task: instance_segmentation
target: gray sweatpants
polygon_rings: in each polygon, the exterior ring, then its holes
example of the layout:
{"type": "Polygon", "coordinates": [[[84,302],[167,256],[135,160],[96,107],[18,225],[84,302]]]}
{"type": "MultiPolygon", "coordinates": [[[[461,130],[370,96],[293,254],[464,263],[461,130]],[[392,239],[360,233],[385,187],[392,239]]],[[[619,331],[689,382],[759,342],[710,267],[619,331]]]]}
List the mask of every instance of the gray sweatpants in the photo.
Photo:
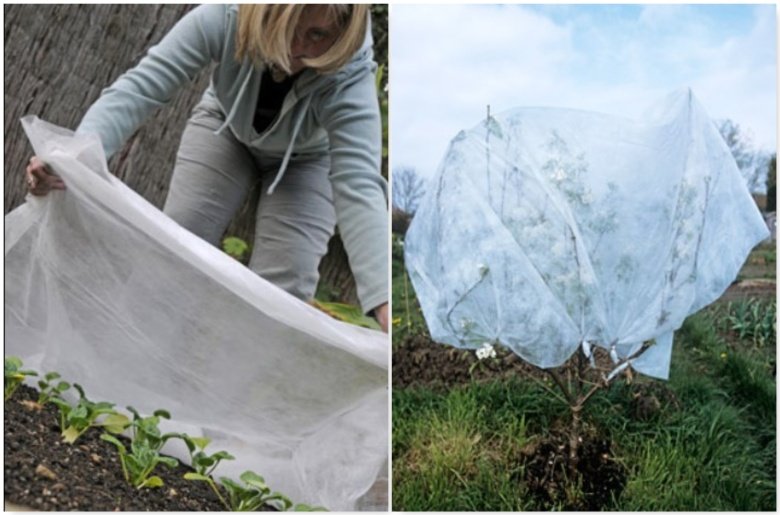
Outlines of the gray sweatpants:
{"type": "Polygon", "coordinates": [[[195,108],[182,136],[164,212],[182,226],[214,245],[218,245],[227,226],[252,188],[260,183],[262,187],[257,215],[253,250],[249,266],[257,274],[302,300],[312,300],[319,278],[318,267],[335,227],[335,214],[329,177],[330,157],[307,160],[290,160],[285,175],[271,196],[266,192],[278,169],[281,161],[258,159],[226,128],[218,135],[213,134],[225,119],[218,107],[202,103],[195,108]]]}

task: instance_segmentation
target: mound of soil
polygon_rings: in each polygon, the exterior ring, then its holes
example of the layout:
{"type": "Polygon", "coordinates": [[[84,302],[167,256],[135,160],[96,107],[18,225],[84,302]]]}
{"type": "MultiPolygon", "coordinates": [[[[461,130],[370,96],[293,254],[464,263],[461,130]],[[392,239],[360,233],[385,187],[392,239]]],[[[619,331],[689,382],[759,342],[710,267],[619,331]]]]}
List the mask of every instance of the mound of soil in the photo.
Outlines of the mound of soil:
{"type": "MultiPolygon", "coordinates": [[[[392,378],[394,390],[415,386],[423,386],[435,389],[448,389],[453,386],[488,381],[531,376],[541,379],[548,377],[546,372],[524,361],[511,351],[501,346],[495,346],[497,357],[478,361],[473,350],[465,350],[434,342],[428,335],[412,335],[401,341],[393,350],[392,378]]],[[[604,368],[612,366],[607,353],[598,348],[593,351],[597,365],[604,368]]],[[[560,374],[566,374],[568,368],[577,365],[570,359],[566,364],[556,369],[560,374]]]]}
{"type": "Polygon", "coordinates": [[[110,444],[99,439],[101,431],[90,429],[73,444],[61,442],[58,409],[49,403],[37,410],[31,402],[37,399],[37,391],[22,385],[4,405],[5,499],[12,503],[42,511],[218,511],[225,509],[207,483],[183,480],[183,475],[193,469],[183,464],[172,469],[159,464],[153,474],[163,478],[164,486],[138,490],[125,482],[116,448],[110,444]]]}
{"type": "Polygon", "coordinates": [[[595,435],[583,436],[579,449],[579,457],[574,474],[570,466],[568,438],[561,433],[555,433],[543,440],[538,440],[522,451],[521,461],[524,472],[522,480],[527,486],[529,494],[533,496],[541,510],[560,509],[567,511],[598,511],[609,507],[613,498],[618,499],[627,482],[627,472],[623,466],[612,457],[610,440],[595,435]],[[573,489],[572,484],[577,484],[579,488],[573,489]]]}
{"type": "Polygon", "coordinates": [[[496,347],[498,355],[496,359],[485,359],[470,371],[472,365],[478,361],[473,351],[459,349],[434,342],[424,335],[413,335],[402,341],[393,351],[392,378],[394,388],[405,388],[411,386],[422,386],[447,388],[472,382],[472,380],[481,381],[506,377],[523,375],[531,373],[542,374],[537,368],[523,361],[513,353],[496,347]]]}

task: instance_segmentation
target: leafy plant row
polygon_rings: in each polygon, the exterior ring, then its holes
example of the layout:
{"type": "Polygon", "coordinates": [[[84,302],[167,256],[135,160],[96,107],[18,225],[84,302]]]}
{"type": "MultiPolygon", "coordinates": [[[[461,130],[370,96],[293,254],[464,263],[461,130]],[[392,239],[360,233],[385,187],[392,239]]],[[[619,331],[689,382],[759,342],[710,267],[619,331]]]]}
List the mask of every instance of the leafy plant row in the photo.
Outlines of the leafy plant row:
{"type": "MultiPolygon", "coordinates": [[[[39,393],[37,404],[41,406],[50,402],[59,409],[59,424],[63,441],[71,445],[90,428],[102,428],[101,440],[111,443],[117,450],[125,480],[138,489],[164,486],[163,479],[153,474],[159,464],[175,469],[179,460],[160,454],[164,446],[170,439],[181,439],[186,445],[190,454],[191,465],[194,471],[185,474],[183,479],[206,482],[228,511],[257,511],[267,504],[281,511],[327,511],[323,508],[294,503],[285,495],[271,490],[262,476],[249,470],[240,475],[241,484],[226,477],[221,477],[218,482],[213,479],[213,473],[221,461],[236,459],[224,450],[209,454],[205,451],[211,440],[206,437],[194,437],[184,433],[162,433],[159,427],[161,419],[171,419],[170,413],[165,410],[157,410],[150,416],[144,417],[131,406],[126,407],[132,415],[132,419],[116,410],[113,403],[105,402],[93,402],[87,398],[82,387],[74,382],[72,386],[80,396],[74,405],[62,397],[63,393],[71,388],[71,384],[62,380],[58,372],[49,372],[38,381],[39,393]],[[116,436],[129,429],[132,435],[129,447],[116,436]]],[[[4,368],[4,400],[8,400],[27,377],[38,376],[37,372],[23,369],[22,360],[17,357],[5,357],[4,368]]]]}

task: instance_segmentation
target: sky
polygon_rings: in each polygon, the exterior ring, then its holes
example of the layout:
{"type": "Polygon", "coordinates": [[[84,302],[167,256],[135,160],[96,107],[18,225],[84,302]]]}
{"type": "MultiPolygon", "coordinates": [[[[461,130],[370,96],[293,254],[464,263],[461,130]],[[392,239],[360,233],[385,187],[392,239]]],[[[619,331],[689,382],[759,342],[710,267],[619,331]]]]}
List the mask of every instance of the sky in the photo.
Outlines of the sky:
{"type": "Polygon", "coordinates": [[[493,114],[523,106],[568,107],[639,118],[644,110],[671,91],[689,87],[713,120],[732,119],[751,137],[756,149],[776,152],[776,30],[775,5],[393,5],[390,12],[390,155],[392,169],[412,166],[423,178],[433,177],[450,141],[460,130],[472,128],[484,118],[488,103],[493,114]]]}

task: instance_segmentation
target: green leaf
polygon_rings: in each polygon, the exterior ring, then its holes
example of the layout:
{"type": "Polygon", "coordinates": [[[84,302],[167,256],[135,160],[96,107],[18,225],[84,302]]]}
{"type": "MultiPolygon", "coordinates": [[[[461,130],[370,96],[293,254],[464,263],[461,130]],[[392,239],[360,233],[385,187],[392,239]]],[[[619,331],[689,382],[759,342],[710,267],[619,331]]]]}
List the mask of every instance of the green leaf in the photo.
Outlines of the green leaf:
{"type": "Polygon", "coordinates": [[[291,507],[293,503],[289,498],[282,494],[278,492],[273,492],[269,497],[265,498],[264,502],[269,503],[275,501],[280,501],[282,505],[281,511],[287,511],[291,507]]]}
{"type": "Polygon", "coordinates": [[[174,458],[163,456],[161,456],[157,458],[159,462],[169,467],[174,468],[178,466],[179,465],[179,461],[174,458]]]}
{"type": "Polygon", "coordinates": [[[81,399],[85,398],[85,394],[83,388],[78,384],[74,383],[73,386],[79,393],[81,399]]]}
{"type": "Polygon", "coordinates": [[[59,398],[53,398],[49,401],[56,405],[59,409],[67,414],[68,413],[72,410],[72,409],[71,405],[64,400],[59,398]]]}
{"type": "Polygon", "coordinates": [[[111,443],[117,447],[121,453],[125,453],[126,449],[124,445],[120,440],[113,436],[106,433],[100,434],[100,439],[107,442],[111,443]]]}
{"type": "Polygon", "coordinates": [[[64,392],[70,388],[70,384],[68,382],[62,381],[57,385],[56,390],[60,392],[64,392]]]}
{"type": "Polygon", "coordinates": [[[197,458],[197,463],[202,466],[204,467],[208,467],[214,464],[215,460],[211,457],[210,457],[202,455],[198,457],[197,458]]]}
{"type": "Polygon", "coordinates": [[[86,406],[82,403],[80,403],[68,414],[68,418],[73,420],[84,421],[88,418],[88,411],[86,406]]]}
{"type": "Polygon", "coordinates": [[[238,260],[242,260],[249,250],[249,245],[242,239],[235,237],[228,237],[223,240],[222,245],[223,251],[232,257],[238,260]]]}
{"type": "Polygon", "coordinates": [[[153,411],[153,416],[168,419],[172,418],[171,417],[170,413],[166,410],[160,409],[153,411]]]}
{"type": "Polygon", "coordinates": [[[292,511],[300,512],[321,511],[329,511],[325,508],[320,506],[311,506],[306,504],[300,503],[302,504],[297,504],[293,507],[292,511]]]}
{"type": "Polygon", "coordinates": [[[372,329],[380,330],[381,328],[376,320],[363,314],[361,309],[357,306],[342,303],[330,302],[322,302],[315,299],[313,302],[314,306],[336,319],[355,325],[372,329]]]}
{"type": "Polygon", "coordinates": [[[192,436],[188,437],[190,441],[196,445],[198,449],[205,449],[206,445],[207,447],[211,441],[211,439],[207,437],[190,437],[192,436]]]}
{"type": "Polygon", "coordinates": [[[164,484],[163,480],[157,476],[151,476],[142,482],[138,487],[139,489],[145,487],[150,488],[154,488],[163,486],[164,484]]]}
{"type": "Polygon", "coordinates": [[[233,460],[236,458],[233,456],[225,451],[219,451],[210,457],[216,460],[233,460]]]}
{"type": "Polygon", "coordinates": [[[71,444],[76,441],[79,436],[79,431],[75,427],[71,425],[62,432],[63,440],[67,443],[71,444]]]}
{"type": "Polygon", "coordinates": [[[128,417],[122,414],[114,412],[107,415],[99,425],[103,426],[108,431],[112,433],[120,433],[126,429],[130,425],[130,421],[128,417]]]}
{"type": "Polygon", "coordinates": [[[205,475],[194,472],[188,472],[183,476],[185,480],[204,481],[209,481],[212,479],[211,478],[205,475]]]}
{"type": "Polygon", "coordinates": [[[240,479],[250,486],[254,486],[259,489],[263,490],[268,488],[263,477],[251,471],[246,471],[240,475],[240,479]]]}
{"type": "Polygon", "coordinates": [[[245,490],[242,486],[231,479],[227,477],[221,477],[219,482],[228,489],[234,492],[239,492],[245,490]]]}

